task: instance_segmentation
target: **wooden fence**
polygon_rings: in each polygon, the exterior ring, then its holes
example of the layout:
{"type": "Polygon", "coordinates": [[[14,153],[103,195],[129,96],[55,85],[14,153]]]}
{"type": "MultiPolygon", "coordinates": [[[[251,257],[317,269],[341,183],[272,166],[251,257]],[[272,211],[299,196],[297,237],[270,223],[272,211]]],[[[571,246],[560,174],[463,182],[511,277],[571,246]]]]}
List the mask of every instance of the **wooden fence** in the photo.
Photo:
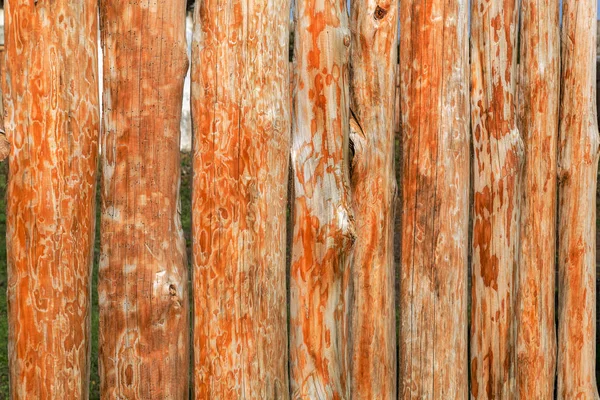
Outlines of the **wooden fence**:
{"type": "Polygon", "coordinates": [[[348,14],[345,0],[295,0],[294,64],[288,62],[291,0],[196,1],[191,61],[186,55],[185,0],[11,0],[6,2],[3,91],[4,124],[10,149],[7,221],[10,387],[11,399],[81,399],[89,397],[91,278],[96,190],[102,193],[101,251],[99,275],[101,396],[105,399],[212,399],[598,399],[595,372],[595,209],[599,138],[595,98],[596,0],[571,0],[553,0],[473,0],[470,14],[467,0],[352,0],[348,14]],[[183,84],[188,65],[191,69],[193,130],[192,274],[189,278],[179,199],[179,132],[183,84]],[[103,62],[102,107],[98,99],[98,63],[103,62]],[[101,188],[95,188],[99,162],[102,166],[101,188]],[[101,32],[102,60],[98,60],[97,33],[101,32]]]}

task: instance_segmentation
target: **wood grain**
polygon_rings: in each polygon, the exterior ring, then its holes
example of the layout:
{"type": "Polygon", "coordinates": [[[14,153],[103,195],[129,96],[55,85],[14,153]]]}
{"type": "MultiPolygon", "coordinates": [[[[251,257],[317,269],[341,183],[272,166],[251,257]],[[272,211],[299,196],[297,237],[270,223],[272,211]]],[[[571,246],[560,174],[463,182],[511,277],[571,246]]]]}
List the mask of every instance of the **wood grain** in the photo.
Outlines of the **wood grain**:
{"type": "Polygon", "coordinates": [[[596,328],[596,267],[595,263],[596,249],[596,195],[599,139],[596,103],[596,0],[565,0],[563,4],[562,30],[561,112],[560,119],[558,175],[559,183],[559,216],[558,237],[559,295],[557,389],[557,399],[599,399],[595,376],[596,328]]]}
{"type": "Polygon", "coordinates": [[[412,0],[401,2],[401,25],[400,66],[403,149],[402,185],[403,191],[402,240],[402,260],[400,288],[400,367],[398,399],[466,399],[468,392],[467,298],[469,233],[469,117],[468,2],[464,0],[437,0],[429,2],[412,0]]]}
{"type": "Polygon", "coordinates": [[[10,399],[84,399],[88,397],[90,365],[90,311],[91,277],[94,231],[95,190],[98,147],[99,121],[97,53],[97,8],[95,0],[12,0],[5,2],[6,73],[4,83],[5,128],[10,147],[7,205],[8,299],[10,385],[10,399]]]}
{"type": "Polygon", "coordinates": [[[196,399],[285,399],[289,397],[287,333],[286,253],[286,217],[290,139],[289,38],[290,2],[273,0],[240,1],[204,0],[196,3],[192,52],[192,108],[194,135],[193,222],[194,354],[194,389],[196,399]]]}
{"type": "Polygon", "coordinates": [[[349,348],[349,300],[350,266],[355,235],[349,192],[349,163],[348,140],[349,134],[348,73],[349,49],[351,42],[345,0],[300,0],[295,3],[296,20],[295,41],[294,121],[291,158],[294,186],[294,222],[290,282],[290,373],[292,397],[296,399],[346,399],[350,397],[349,348]]]}
{"type": "Polygon", "coordinates": [[[523,143],[516,125],[516,111],[515,107],[518,16],[517,0],[474,0],[472,5],[471,46],[471,116],[474,154],[473,176],[474,192],[473,219],[471,329],[471,398],[476,399],[514,399],[516,390],[515,379],[516,343],[515,306],[519,235],[522,161],[523,155],[523,143]]]}
{"type": "Polygon", "coordinates": [[[520,53],[518,107],[518,127],[524,142],[524,156],[521,219],[521,234],[518,279],[517,334],[517,398],[553,399],[556,368],[555,290],[556,264],[557,152],[559,105],[559,79],[560,71],[559,0],[522,0],[521,8],[520,53]]]}
{"type": "Polygon", "coordinates": [[[180,180],[179,131],[184,78],[188,65],[185,34],[185,0],[141,0],[137,1],[101,0],[101,30],[104,59],[102,165],[102,237],[98,288],[100,312],[100,344],[99,365],[101,380],[101,395],[103,399],[182,399],[188,397],[189,353],[188,279],[185,245],[180,219],[179,184],[180,180]]]}
{"type": "Polygon", "coordinates": [[[350,96],[352,113],[350,138],[352,142],[353,154],[351,182],[352,202],[357,232],[362,232],[357,238],[352,266],[353,289],[351,361],[352,381],[351,385],[352,397],[356,399],[394,399],[396,395],[396,350],[395,273],[393,247],[393,213],[396,195],[396,186],[394,166],[394,137],[395,85],[397,69],[398,0],[378,1],[352,1],[350,24],[352,34],[350,96]]]}

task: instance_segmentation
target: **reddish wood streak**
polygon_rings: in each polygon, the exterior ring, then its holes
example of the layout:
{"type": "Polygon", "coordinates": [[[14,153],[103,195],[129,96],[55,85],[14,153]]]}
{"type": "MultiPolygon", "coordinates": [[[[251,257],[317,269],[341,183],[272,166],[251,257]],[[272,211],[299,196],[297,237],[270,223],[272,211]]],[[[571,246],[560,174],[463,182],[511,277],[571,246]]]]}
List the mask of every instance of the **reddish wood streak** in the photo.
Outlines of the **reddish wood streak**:
{"type": "Polygon", "coordinates": [[[348,182],[348,49],[350,43],[345,0],[301,0],[296,3],[297,22],[295,40],[295,94],[294,111],[295,121],[292,150],[292,163],[294,178],[294,225],[290,290],[290,335],[291,391],[294,398],[312,399],[316,398],[345,399],[349,397],[348,341],[349,326],[348,313],[348,292],[354,229],[349,207],[348,182]]]}
{"type": "Polygon", "coordinates": [[[88,397],[90,336],[90,279],[94,230],[95,190],[99,124],[97,56],[97,8],[95,0],[61,0],[39,2],[35,8],[31,0],[13,0],[5,2],[6,60],[6,79],[4,83],[5,124],[8,139],[12,145],[10,150],[7,216],[10,399],[83,399],[88,397]]]}
{"type": "Polygon", "coordinates": [[[519,128],[525,144],[521,217],[521,238],[518,279],[519,290],[517,312],[517,398],[554,399],[554,388],[556,357],[556,339],[554,298],[555,294],[555,276],[557,172],[557,154],[560,58],[559,39],[559,1],[522,0],[521,13],[521,32],[519,98],[519,128]]]}
{"type": "Polygon", "coordinates": [[[518,9],[516,0],[474,0],[472,19],[471,82],[471,109],[474,158],[474,184],[471,333],[471,394],[473,399],[513,399],[515,395],[516,332],[515,315],[516,276],[518,255],[521,186],[522,141],[516,126],[515,100],[516,80],[516,45],[518,9]]]}
{"type": "Polygon", "coordinates": [[[358,399],[394,399],[396,392],[396,332],[394,284],[395,274],[393,251],[393,209],[396,193],[396,184],[394,170],[394,102],[396,88],[398,1],[353,1],[350,26],[352,32],[350,98],[353,118],[350,133],[354,151],[351,180],[352,204],[358,234],[352,265],[352,277],[353,285],[351,365],[352,375],[352,397],[358,399]]]}
{"type": "Polygon", "coordinates": [[[188,284],[185,245],[180,219],[179,192],[180,161],[179,147],[181,108],[184,77],[188,66],[185,35],[185,0],[144,0],[132,2],[117,0],[101,0],[101,29],[104,59],[104,87],[102,155],[102,240],[98,288],[100,311],[100,358],[101,394],[103,399],[182,399],[188,396],[189,352],[188,284]]]}
{"type": "Polygon", "coordinates": [[[596,294],[595,269],[596,195],[599,140],[595,101],[596,83],[596,0],[564,0],[563,5],[562,38],[561,112],[559,141],[559,175],[561,179],[559,189],[559,249],[558,254],[559,276],[559,308],[557,381],[557,396],[558,400],[581,399],[591,400],[599,398],[595,376],[596,294]]]}
{"type": "Polygon", "coordinates": [[[403,210],[400,294],[400,370],[399,399],[465,399],[468,393],[467,294],[469,162],[468,10],[466,1],[435,0],[428,2],[411,0],[401,2],[401,40],[400,51],[403,153],[402,184],[403,210]]]}
{"type": "Polygon", "coordinates": [[[287,342],[286,253],[286,216],[290,137],[289,68],[288,56],[289,18],[289,1],[258,0],[249,3],[244,1],[205,0],[196,4],[194,35],[192,47],[192,106],[194,133],[193,239],[194,337],[194,390],[196,399],[285,399],[289,397],[287,342]]]}

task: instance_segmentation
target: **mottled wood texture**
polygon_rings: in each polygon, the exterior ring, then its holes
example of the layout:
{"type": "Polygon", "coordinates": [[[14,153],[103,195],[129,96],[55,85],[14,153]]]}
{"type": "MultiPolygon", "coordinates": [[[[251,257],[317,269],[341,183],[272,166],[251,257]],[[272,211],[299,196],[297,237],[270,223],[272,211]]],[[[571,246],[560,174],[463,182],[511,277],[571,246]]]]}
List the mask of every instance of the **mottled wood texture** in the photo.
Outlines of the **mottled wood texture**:
{"type": "Polygon", "coordinates": [[[5,124],[10,148],[7,206],[8,298],[10,383],[10,399],[84,399],[88,397],[90,355],[90,284],[94,230],[94,200],[97,165],[99,121],[97,54],[97,8],[95,0],[12,0],[5,3],[6,57],[6,71],[4,92],[5,124]]]}
{"type": "Polygon", "coordinates": [[[298,0],[295,5],[296,17],[295,48],[294,128],[291,159],[294,179],[294,225],[290,283],[290,367],[292,397],[304,399],[349,399],[350,378],[348,361],[349,325],[349,292],[351,256],[355,236],[353,219],[350,212],[348,139],[349,135],[348,73],[349,49],[351,42],[345,0],[298,0]]]}
{"type": "Polygon", "coordinates": [[[524,142],[523,186],[521,212],[521,234],[518,275],[517,336],[517,387],[518,399],[553,399],[556,364],[555,295],[556,257],[557,150],[559,103],[559,81],[560,67],[559,0],[521,0],[521,14],[518,116],[518,127],[524,142]]]}
{"type": "Polygon", "coordinates": [[[515,101],[518,16],[517,0],[474,0],[472,5],[471,90],[471,108],[474,157],[473,174],[474,194],[473,219],[471,332],[471,396],[475,399],[513,399],[515,395],[516,330],[515,321],[516,278],[519,237],[519,210],[523,145],[516,123],[515,101]]]}
{"type": "Polygon", "coordinates": [[[396,362],[395,275],[393,247],[393,223],[396,188],[394,164],[394,121],[395,81],[397,69],[398,0],[354,0],[351,5],[351,15],[350,24],[352,33],[350,94],[352,115],[350,140],[353,144],[354,155],[352,163],[351,190],[356,230],[361,233],[357,238],[352,269],[353,290],[352,316],[351,391],[354,399],[394,399],[396,392],[396,362]]]}
{"type": "MultiPolygon", "coordinates": [[[[0,109],[0,161],[4,160],[8,157],[10,150],[10,144],[6,136],[4,126],[4,111],[0,109]]],[[[0,92],[0,100],[2,97],[2,92],[0,92]]]]}
{"type": "Polygon", "coordinates": [[[182,399],[188,396],[189,351],[188,280],[184,237],[180,221],[179,183],[180,179],[179,132],[184,77],[188,67],[185,33],[185,0],[141,0],[133,2],[117,0],[101,0],[101,30],[104,59],[102,165],[102,242],[98,287],[100,311],[100,358],[101,394],[104,399],[122,398],[133,399],[182,399]]]}
{"type": "MultiPolygon", "coordinates": [[[[10,144],[7,139],[5,130],[4,126],[4,110],[2,98],[3,98],[2,91],[3,90],[0,86],[0,161],[4,160],[8,157],[10,150],[10,144]]],[[[0,80],[3,80],[5,68],[4,47],[0,51],[0,80]]]]}
{"type": "Polygon", "coordinates": [[[468,0],[436,0],[428,2],[409,0],[401,2],[400,20],[401,28],[400,64],[403,153],[402,195],[403,199],[402,232],[402,260],[400,288],[400,365],[398,399],[466,399],[468,394],[467,295],[468,270],[469,170],[469,123],[468,0]]]}
{"type": "Polygon", "coordinates": [[[194,35],[192,51],[192,107],[194,134],[193,222],[194,354],[194,387],[196,399],[284,399],[289,397],[287,343],[286,252],[286,215],[290,140],[289,35],[290,1],[260,0],[248,2],[240,0],[204,0],[196,2],[194,35]]]}
{"type": "Polygon", "coordinates": [[[558,173],[559,185],[559,245],[558,254],[559,278],[558,375],[557,398],[561,400],[574,399],[599,399],[595,377],[596,293],[595,270],[596,196],[599,138],[595,99],[596,89],[596,0],[564,0],[563,5],[562,37],[561,108],[560,120],[558,173]]]}

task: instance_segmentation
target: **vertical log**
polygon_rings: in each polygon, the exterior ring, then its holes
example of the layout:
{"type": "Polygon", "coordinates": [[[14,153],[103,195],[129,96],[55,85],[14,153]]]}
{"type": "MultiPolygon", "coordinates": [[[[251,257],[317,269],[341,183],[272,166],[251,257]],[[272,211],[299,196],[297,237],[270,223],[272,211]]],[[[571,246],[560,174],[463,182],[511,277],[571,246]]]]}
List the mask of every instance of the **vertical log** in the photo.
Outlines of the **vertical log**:
{"type": "Polygon", "coordinates": [[[555,276],[557,172],[557,154],[560,57],[559,40],[559,0],[522,0],[521,7],[519,106],[518,125],[525,147],[521,217],[521,237],[518,278],[517,337],[517,382],[518,398],[553,399],[556,362],[556,339],[554,299],[555,293],[555,276]]]}
{"type": "Polygon", "coordinates": [[[401,48],[400,52],[403,149],[403,196],[402,261],[400,288],[400,384],[398,399],[466,399],[468,392],[467,306],[469,193],[469,127],[468,0],[436,0],[429,2],[410,0],[401,3],[401,48]]]}
{"type": "MultiPolygon", "coordinates": [[[[7,139],[5,130],[4,125],[4,117],[3,98],[2,89],[0,89],[0,161],[4,160],[9,156],[10,150],[10,144],[7,139]]],[[[0,79],[3,80],[4,74],[4,58],[2,52],[0,52],[0,79]]]]}
{"type": "Polygon", "coordinates": [[[192,60],[192,108],[194,132],[193,243],[194,287],[194,374],[195,396],[199,399],[286,399],[289,395],[287,364],[286,231],[286,217],[291,117],[289,96],[289,24],[290,2],[273,0],[241,1],[203,0],[196,4],[192,60]]]}
{"type": "Polygon", "coordinates": [[[352,114],[350,139],[353,144],[354,154],[351,171],[352,205],[355,217],[357,231],[362,233],[357,239],[353,261],[352,276],[353,283],[351,367],[352,373],[352,397],[359,399],[394,399],[396,392],[396,358],[395,275],[393,245],[394,211],[396,188],[394,161],[394,110],[397,57],[398,0],[354,0],[351,5],[351,29],[352,33],[350,94],[352,114]]]}
{"type": "Polygon", "coordinates": [[[94,199],[97,164],[99,121],[97,74],[97,8],[95,0],[61,0],[51,1],[12,0],[5,3],[6,35],[5,124],[10,147],[7,221],[10,397],[14,399],[79,399],[88,397],[90,346],[90,290],[94,229],[94,199]]]}
{"type": "Polygon", "coordinates": [[[184,78],[188,65],[185,34],[185,0],[144,0],[133,2],[117,0],[101,0],[101,29],[104,60],[104,74],[102,160],[102,243],[98,285],[100,312],[100,360],[101,392],[103,398],[154,399],[182,399],[188,396],[189,346],[187,275],[185,245],[180,219],[179,188],[180,174],[179,129],[184,78]]]}
{"type": "Polygon", "coordinates": [[[345,399],[349,397],[348,346],[349,321],[348,316],[350,266],[354,235],[353,219],[350,212],[350,199],[348,194],[349,172],[348,134],[349,130],[348,77],[348,58],[351,39],[347,21],[346,0],[297,0],[296,5],[295,62],[295,90],[293,139],[291,156],[294,179],[294,226],[290,284],[290,327],[291,389],[294,398],[311,398],[345,399]]]}
{"type": "Polygon", "coordinates": [[[474,159],[474,189],[472,275],[471,342],[471,394],[473,399],[513,399],[515,395],[515,360],[516,356],[515,301],[515,283],[518,257],[520,189],[523,144],[516,126],[515,94],[516,82],[516,44],[518,9],[516,0],[474,0],[472,12],[471,87],[471,105],[474,159]]]}
{"type": "Polygon", "coordinates": [[[559,251],[558,255],[559,271],[559,305],[558,376],[557,399],[599,399],[595,376],[595,325],[596,293],[595,270],[596,194],[599,139],[595,100],[596,48],[596,0],[565,0],[563,4],[562,43],[561,108],[559,143],[559,251]]]}

